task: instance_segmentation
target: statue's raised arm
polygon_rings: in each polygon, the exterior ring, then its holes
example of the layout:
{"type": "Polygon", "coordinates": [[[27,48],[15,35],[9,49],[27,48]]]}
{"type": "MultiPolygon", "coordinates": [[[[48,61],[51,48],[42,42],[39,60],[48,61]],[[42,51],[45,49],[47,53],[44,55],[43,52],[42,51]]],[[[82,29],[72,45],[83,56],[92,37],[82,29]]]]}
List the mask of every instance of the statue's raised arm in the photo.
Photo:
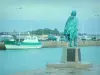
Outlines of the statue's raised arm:
{"type": "Polygon", "coordinates": [[[66,38],[69,42],[70,47],[72,47],[72,41],[74,41],[74,46],[78,46],[77,42],[78,32],[78,21],[76,17],[76,12],[77,11],[73,10],[70,17],[68,19],[65,25],[64,32],[64,36],[65,34],[66,38]]]}

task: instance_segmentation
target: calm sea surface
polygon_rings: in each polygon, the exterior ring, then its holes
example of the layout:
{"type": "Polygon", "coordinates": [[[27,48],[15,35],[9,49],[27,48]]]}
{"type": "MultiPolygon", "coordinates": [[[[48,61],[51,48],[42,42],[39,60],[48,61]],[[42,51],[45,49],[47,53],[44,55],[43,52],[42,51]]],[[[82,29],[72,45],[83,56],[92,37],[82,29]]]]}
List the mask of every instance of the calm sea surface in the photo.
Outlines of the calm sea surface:
{"type": "MultiPolygon", "coordinates": [[[[39,69],[45,69],[47,63],[59,63],[61,59],[62,51],[63,48],[43,48],[39,49],[25,50],[5,50],[7,51],[0,50],[0,75],[7,75],[19,72],[34,70],[39,69]]],[[[87,47],[81,47],[81,55],[82,61],[91,62],[94,64],[100,64],[100,46],[91,46],[87,47]]]]}

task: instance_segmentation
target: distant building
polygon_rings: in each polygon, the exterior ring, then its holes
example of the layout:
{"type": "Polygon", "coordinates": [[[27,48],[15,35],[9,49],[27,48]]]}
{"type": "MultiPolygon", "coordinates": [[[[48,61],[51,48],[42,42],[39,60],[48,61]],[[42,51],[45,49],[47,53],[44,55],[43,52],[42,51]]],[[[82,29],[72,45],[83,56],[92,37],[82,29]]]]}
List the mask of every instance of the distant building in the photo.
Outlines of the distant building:
{"type": "Polygon", "coordinates": [[[39,40],[44,41],[48,39],[48,35],[35,35],[37,36],[39,40]]]}

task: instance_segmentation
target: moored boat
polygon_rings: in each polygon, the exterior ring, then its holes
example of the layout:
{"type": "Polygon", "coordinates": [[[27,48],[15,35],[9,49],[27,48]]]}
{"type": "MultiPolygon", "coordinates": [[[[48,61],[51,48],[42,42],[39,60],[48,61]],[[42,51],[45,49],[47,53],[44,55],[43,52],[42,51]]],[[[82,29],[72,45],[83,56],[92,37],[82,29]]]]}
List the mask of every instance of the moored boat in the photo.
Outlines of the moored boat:
{"type": "Polygon", "coordinates": [[[15,37],[11,39],[7,39],[4,41],[6,49],[27,49],[40,48],[42,47],[42,43],[37,40],[39,39],[35,36],[32,36],[28,35],[30,36],[26,36],[22,38],[18,37],[15,37]]]}

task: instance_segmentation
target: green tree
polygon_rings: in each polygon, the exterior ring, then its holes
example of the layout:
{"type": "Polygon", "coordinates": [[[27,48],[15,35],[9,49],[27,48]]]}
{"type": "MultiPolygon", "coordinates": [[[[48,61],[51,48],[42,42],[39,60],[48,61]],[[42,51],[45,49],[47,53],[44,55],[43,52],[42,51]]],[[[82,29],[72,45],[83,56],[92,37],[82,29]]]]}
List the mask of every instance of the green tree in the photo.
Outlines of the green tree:
{"type": "Polygon", "coordinates": [[[35,34],[38,35],[42,35],[43,29],[39,29],[35,31],[35,34]]]}
{"type": "Polygon", "coordinates": [[[45,29],[37,29],[36,31],[32,30],[34,31],[31,31],[31,34],[41,35],[46,34],[46,35],[53,34],[57,34],[58,36],[59,32],[56,28],[53,30],[52,30],[48,28],[43,28],[45,29]]]}
{"type": "Polygon", "coordinates": [[[43,34],[50,34],[50,30],[51,31],[49,28],[46,28],[43,30],[43,34]]]}
{"type": "Polygon", "coordinates": [[[58,35],[59,33],[59,32],[56,28],[50,32],[52,33],[50,34],[54,34],[58,35]]]}

